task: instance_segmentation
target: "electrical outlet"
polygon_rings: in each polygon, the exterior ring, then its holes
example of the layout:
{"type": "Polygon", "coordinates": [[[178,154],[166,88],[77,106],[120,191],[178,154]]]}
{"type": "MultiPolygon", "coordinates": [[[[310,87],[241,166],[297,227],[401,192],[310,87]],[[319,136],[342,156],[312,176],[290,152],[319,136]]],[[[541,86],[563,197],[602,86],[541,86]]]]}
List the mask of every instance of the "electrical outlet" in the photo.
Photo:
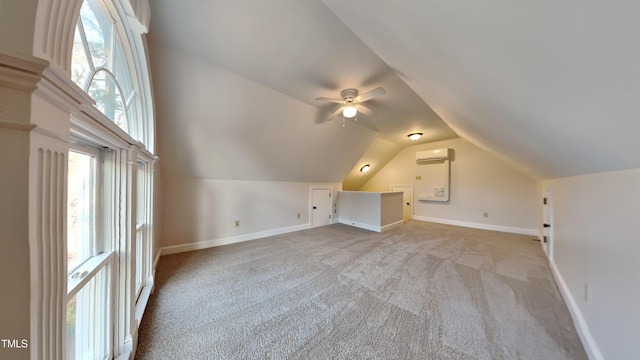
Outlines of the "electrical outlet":
{"type": "Polygon", "coordinates": [[[489,213],[488,212],[484,212],[483,215],[484,218],[488,218],[489,217],[489,213]]]}
{"type": "Polygon", "coordinates": [[[234,225],[236,228],[239,227],[240,227],[240,220],[235,220],[234,225]]]}
{"type": "Polygon", "coordinates": [[[297,215],[297,219],[300,219],[301,217],[301,213],[298,212],[297,215]]]}

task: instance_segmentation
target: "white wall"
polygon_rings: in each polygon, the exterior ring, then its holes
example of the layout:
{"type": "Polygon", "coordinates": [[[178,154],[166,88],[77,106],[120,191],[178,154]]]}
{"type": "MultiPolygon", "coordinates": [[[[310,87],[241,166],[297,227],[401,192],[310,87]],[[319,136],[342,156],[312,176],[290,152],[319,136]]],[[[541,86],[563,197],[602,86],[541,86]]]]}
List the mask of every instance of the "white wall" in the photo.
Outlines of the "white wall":
{"type": "MultiPolygon", "coordinates": [[[[0,236],[2,247],[0,254],[0,339],[30,339],[29,331],[30,314],[29,310],[30,286],[30,273],[28,203],[29,191],[29,132],[6,128],[0,119],[0,154],[0,189],[0,236]]],[[[9,349],[0,345],[0,358],[23,359],[29,359],[29,352],[22,349],[9,349]]]]}
{"type": "Polygon", "coordinates": [[[333,200],[337,191],[341,190],[339,183],[322,184],[318,183],[195,179],[176,179],[164,178],[163,183],[163,213],[161,223],[161,244],[164,253],[189,250],[262,237],[272,234],[308,228],[310,207],[309,189],[311,185],[325,185],[333,187],[333,200]],[[235,227],[235,220],[240,220],[240,227],[235,227]],[[299,212],[301,217],[297,218],[299,212]]]}
{"type": "Polygon", "coordinates": [[[456,139],[422,145],[410,146],[403,150],[371,179],[358,190],[365,191],[388,191],[391,184],[414,184],[413,218],[418,219],[436,221],[468,226],[531,234],[537,234],[536,225],[536,181],[503,161],[463,139],[456,139]],[[453,161],[451,161],[450,186],[450,201],[441,203],[417,201],[415,199],[421,192],[422,187],[428,182],[424,175],[429,165],[416,165],[415,154],[418,151],[448,147],[453,149],[453,161]],[[423,176],[422,180],[416,180],[416,176],[423,176]],[[489,215],[487,219],[482,216],[485,212],[489,215]]]}
{"type": "Polygon", "coordinates": [[[187,178],[270,181],[323,182],[341,182],[377,136],[376,132],[356,124],[342,128],[342,121],[326,121],[327,114],[317,108],[223,69],[205,59],[195,58],[188,54],[166,47],[150,34],[150,46],[156,103],[158,154],[163,163],[162,178],[187,178]]]}
{"type": "Polygon", "coordinates": [[[558,276],[560,285],[568,294],[568,304],[581,328],[583,339],[595,358],[614,359],[637,359],[640,355],[640,227],[638,223],[640,211],[640,169],[602,173],[542,181],[540,191],[550,191],[553,215],[554,245],[554,259],[552,265],[558,276]],[[585,283],[588,287],[588,302],[584,298],[585,283]]]}
{"type": "Polygon", "coordinates": [[[380,223],[383,228],[386,226],[393,226],[399,223],[403,223],[403,195],[400,191],[400,193],[382,193],[380,201],[381,203],[380,208],[381,212],[380,219],[380,223]]]}
{"type": "Polygon", "coordinates": [[[401,192],[372,192],[350,191],[342,191],[338,193],[337,204],[340,223],[358,227],[373,231],[381,232],[389,228],[402,224],[403,220],[403,196],[401,192]]]}
{"type": "Polygon", "coordinates": [[[363,192],[343,191],[338,194],[338,214],[341,222],[348,224],[355,222],[375,228],[381,227],[381,194],[376,192],[363,192]]]}

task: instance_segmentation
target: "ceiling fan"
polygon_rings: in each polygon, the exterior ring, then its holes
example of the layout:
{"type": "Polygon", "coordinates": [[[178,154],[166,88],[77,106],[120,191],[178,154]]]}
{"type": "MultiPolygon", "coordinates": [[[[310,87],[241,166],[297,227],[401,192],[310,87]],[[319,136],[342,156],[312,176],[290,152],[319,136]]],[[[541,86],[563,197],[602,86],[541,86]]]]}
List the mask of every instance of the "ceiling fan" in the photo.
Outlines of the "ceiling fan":
{"type": "Polygon", "coordinates": [[[356,114],[357,116],[358,111],[370,116],[374,116],[376,112],[361,104],[364,102],[383,95],[386,93],[384,89],[380,87],[378,87],[361,95],[357,89],[350,88],[342,90],[340,94],[342,99],[319,97],[315,99],[319,101],[331,102],[341,104],[343,105],[330,115],[329,120],[342,112],[343,117],[343,127],[344,125],[344,118],[353,118],[357,121],[356,114]]]}

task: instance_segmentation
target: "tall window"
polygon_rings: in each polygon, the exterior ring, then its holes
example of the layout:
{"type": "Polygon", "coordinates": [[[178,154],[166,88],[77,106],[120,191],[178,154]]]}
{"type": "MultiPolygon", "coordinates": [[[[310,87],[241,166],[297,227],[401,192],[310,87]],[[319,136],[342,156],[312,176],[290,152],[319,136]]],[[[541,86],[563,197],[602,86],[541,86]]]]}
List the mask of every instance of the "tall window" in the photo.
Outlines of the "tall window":
{"type": "Polygon", "coordinates": [[[71,133],[74,140],[68,159],[67,250],[67,292],[66,359],[111,359],[131,351],[142,311],[149,296],[152,278],[153,161],[153,130],[150,107],[151,101],[144,49],[139,34],[133,34],[123,8],[130,0],[85,0],[81,6],[79,19],[76,25],[71,68],[71,80],[86,91],[102,114],[93,114],[91,118],[82,114],[73,115],[71,123],[71,133]],[[96,121],[103,126],[90,126],[96,121]],[[125,132],[119,131],[110,121],[125,132]]]}
{"type": "Polygon", "coordinates": [[[100,207],[101,199],[100,153],[98,149],[87,147],[77,147],[69,152],[68,172],[67,251],[68,288],[67,295],[66,359],[102,359],[110,357],[111,317],[110,288],[114,255],[111,244],[99,229],[102,223],[100,207]]]}

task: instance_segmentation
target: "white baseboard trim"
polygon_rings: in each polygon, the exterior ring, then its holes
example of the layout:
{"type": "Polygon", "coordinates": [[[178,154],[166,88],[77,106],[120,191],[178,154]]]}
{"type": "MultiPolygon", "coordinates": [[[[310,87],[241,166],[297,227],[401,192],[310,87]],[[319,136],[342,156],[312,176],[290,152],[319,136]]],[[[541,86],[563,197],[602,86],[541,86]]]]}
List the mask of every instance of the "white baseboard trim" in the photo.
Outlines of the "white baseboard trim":
{"type": "Polygon", "coordinates": [[[155,275],[158,263],[161,255],[162,249],[160,249],[158,250],[153,262],[152,273],[153,273],[153,277],[155,280],[155,275]]]}
{"type": "Polygon", "coordinates": [[[402,220],[396,222],[382,226],[381,229],[382,231],[386,231],[387,230],[403,224],[404,224],[404,221],[402,220]]]}
{"type": "Polygon", "coordinates": [[[587,324],[575,300],[554,261],[550,261],[549,263],[554,277],[559,287],[561,294],[567,305],[577,330],[579,336],[585,348],[585,350],[590,360],[604,360],[604,358],[591,334],[587,324]]]}
{"type": "Polygon", "coordinates": [[[487,224],[477,223],[462,221],[445,219],[428,217],[418,216],[413,216],[412,219],[422,221],[451,225],[472,228],[487,230],[491,230],[495,231],[528,235],[538,237],[539,235],[537,229],[531,229],[487,224]]]}
{"type": "Polygon", "coordinates": [[[389,229],[399,225],[403,224],[403,220],[382,226],[377,226],[373,225],[345,219],[340,218],[338,221],[339,223],[360,228],[376,232],[382,232],[389,229]]]}
{"type": "Polygon", "coordinates": [[[382,228],[381,227],[368,224],[341,218],[337,221],[339,221],[339,223],[364,229],[367,230],[377,232],[382,232],[382,228]]]}
{"type": "Polygon", "coordinates": [[[258,239],[302,230],[309,229],[310,224],[304,224],[288,227],[269,230],[253,233],[204,241],[177,245],[168,246],[160,248],[160,256],[190,251],[203,249],[225,245],[258,239]]]}

